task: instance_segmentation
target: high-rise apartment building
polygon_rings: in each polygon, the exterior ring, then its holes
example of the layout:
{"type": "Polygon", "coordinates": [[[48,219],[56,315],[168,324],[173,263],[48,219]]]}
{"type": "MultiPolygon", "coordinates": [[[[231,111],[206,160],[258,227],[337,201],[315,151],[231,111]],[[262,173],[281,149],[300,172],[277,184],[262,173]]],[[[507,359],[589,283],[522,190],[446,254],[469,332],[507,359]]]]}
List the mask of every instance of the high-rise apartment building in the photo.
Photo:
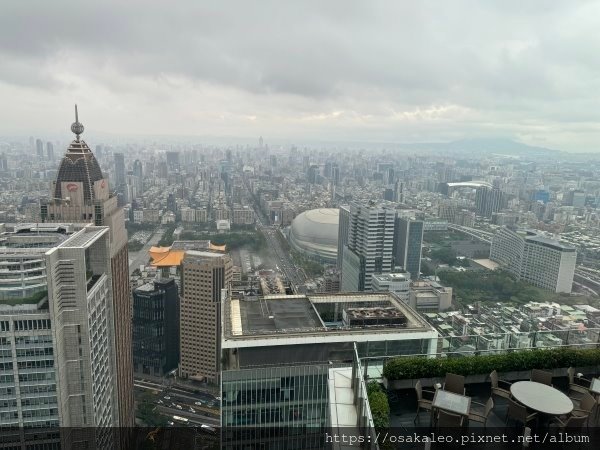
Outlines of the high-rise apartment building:
{"type": "Polygon", "coordinates": [[[221,253],[208,251],[188,250],[181,264],[181,274],[180,339],[180,375],[191,379],[204,380],[215,383],[219,382],[220,360],[221,306],[223,290],[228,287],[232,280],[232,261],[229,255],[221,253]]]}
{"type": "Polygon", "coordinates": [[[116,188],[120,188],[125,185],[126,181],[126,174],[124,157],[124,153],[114,153],[115,174],[115,178],[116,188]]]}
{"type": "Polygon", "coordinates": [[[556,292],[571,293],[576,263],[577,253],[575,248],[531,231],[511,229],[507,227],[503,227],[493,236],[490,254],[490,259],[497,262],[504,268],[523,280],[528,282],[535,286],[556,292]]]}
{"type": "Polygon", "coordinates": [[[173,278],[159,279],[139,287],[133,291],[133,363],[135,372],[160,377],[177,368],[179,361],[179,297],[178,288],[173,278]]]}
{"type": "Polygon", "coordinates": [[[103,175],[100,166],[87,144],[80,138],[83,128],[76,115],[76,122],[72,124],[71,129],[76,135],[76,139],[72,141],[59,167],[57,177],[51,188],[51,201],[41,205],[41,222],[68,222],[91,223],[97,226],[108,226],[110,235],[110,262],[112,285],[113,318],[114,322],[117,363],[117,385],[119,400],[119,422],[121,426],[133,426],[134,420],[132,345],[132,308],[129,281],[127,237],[125,226],[123,209],[117,206],[117,197],[111,194],[108,181],[103,175]]]}
{"type": "Polygon", "coordinates": [[[390,272],[393,266],[393,254],[394,232],[396,212],[391,205],[370,202],[365,205],[354,203],[350,205],[350,216],[347,242],[343,249],[342,256],[342,291],[351,292],[371,290],[371,278],[374,273],[390,272]]]}
{"type": "Polygon", "coordinates": [[[420,276],[422,246],[424,222],[411,217],[402,217],[400,216],[395,218],[394,243],[394,260],[395,266],[401,266],[403,269],[411,274],[411,279],[416,281],[420,276]]]}

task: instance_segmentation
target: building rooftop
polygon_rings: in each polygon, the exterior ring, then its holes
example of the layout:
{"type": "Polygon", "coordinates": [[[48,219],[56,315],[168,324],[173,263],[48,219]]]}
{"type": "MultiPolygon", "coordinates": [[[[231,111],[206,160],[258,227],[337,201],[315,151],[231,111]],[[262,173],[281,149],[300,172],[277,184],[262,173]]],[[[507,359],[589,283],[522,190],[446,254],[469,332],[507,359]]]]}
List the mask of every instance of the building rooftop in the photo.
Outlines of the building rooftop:
{"type": "Polygon", "coordinates": [[[58,246],[62,248],[80,248],[88,246],[105,233],[107,233],[109,229],[107,226],[87,226],[78,232],[74,234],[58,246]]]}
{"type": "Polygon", "coordinates": [[[214,245],[208,240],[199,240],[195,241],[175,241],[171,247],[158,247],[154,246],[150,248],[149,253],[152,260],[151,265],[155,267],[164,267],[179,266],[185,257],[186,253],[191,255],[195,252],[206,250],[212,256],[216,255],[212,252],[225,252],[225,246],[214,245]]]}
{"type": "Polygon", "coordinates": [[[575,252],[576,248],[572,246],[550,238],[540,235],[536,235],[534,236],[527,236],[526,241],[538,243],[546,247],[565,252],[575,252]]]}
{"type": "Polygon", "coordinates": [[[309,295],[270,295],[246,300],[239,298],[227,298],[224,303],[224,334],[226,339],[261,337],[275,337],[299,335],[321,335],[327,333],[374,333],[399,332],[398,325],[384,318],[403,318],[402,330],[425,331],[434,330],[422,317],[403,302],[393,292],[375,293],[362,293],[313,294],[309,295]],[[381,320],[371,321],[347,322],[343,316],[359,315],[361,311],[366,312],[383,311],[381,320]]]}
{"type": "Polygon", "coordinates": [[[395,273],[388,273],[376,274],[372,276],[373,279],[377,278],[379,280],[385,282],[395,282],[410,281],[410,274],[407,272],[397,272],[395,273]]]}

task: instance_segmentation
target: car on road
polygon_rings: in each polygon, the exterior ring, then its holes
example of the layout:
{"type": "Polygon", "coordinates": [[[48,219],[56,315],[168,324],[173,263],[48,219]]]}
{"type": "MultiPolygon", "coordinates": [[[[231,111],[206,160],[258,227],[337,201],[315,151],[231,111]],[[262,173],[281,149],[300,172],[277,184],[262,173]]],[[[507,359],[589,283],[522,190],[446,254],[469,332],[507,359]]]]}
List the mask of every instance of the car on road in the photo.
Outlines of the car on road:
{"type": "Polygon", "coordinates": [[[182,410],[182,406],[181,405],[177,405],[177,403],[175,406],[177,409],[182,410]]]}
{"type": "Polygon", "coordinates": [[[194,404],[198,406],[202,406],[203,403],[200,401],[196,401],[194,404]]]}
{"type": "Polygon", "coordinates": [[[164,398],[165,400],[169,400],[172,398],[169,396],[165,396],[164,398]]]}
{"type": "Polygon", "coordinates": [[[216,399],[215,400],[219,401],[222,399],[220,398],[222,397],[218,396],[214,398],[216,399]]]}
{"type": "Polygon", "coordinates": [[[163,401],[159,399],[157,402],[157,404],[163,404],[164,402],[163,401]]]}
{"type": "Polygon", "coordinates": [[[169,421],[166,423],[170,426],[174,426],[174,422],[170,421],[169,421]]]}
{"type": "Polygon", "coordinates": [[[194,413],[196,412],[194,408],[190,407],[189,410],[189,412],[194,413]]]}

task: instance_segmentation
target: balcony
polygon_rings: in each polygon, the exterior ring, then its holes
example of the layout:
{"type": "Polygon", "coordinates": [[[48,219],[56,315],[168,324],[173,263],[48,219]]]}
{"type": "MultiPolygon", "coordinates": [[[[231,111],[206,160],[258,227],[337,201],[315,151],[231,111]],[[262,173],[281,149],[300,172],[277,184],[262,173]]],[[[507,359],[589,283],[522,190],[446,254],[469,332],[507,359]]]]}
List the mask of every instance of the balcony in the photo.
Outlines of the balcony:
{"type": "MultiPolygon", "coordinates": [[[[507,353],[476,356],[450,357],[440,355],[436,358],[408,356],[387,360],[383,367],[382,378],[371,381],[369,387],[378,384],[378,389],[386,395],[383,406],[379,398],[376,404],[369,399],[371,416],[381,418],[383,413],[388,419],[374,421],[379,433],[388,432],[397,436],[424,435],[434,433],[451,436],[461,442],[461,436],[483,436],[486,440],[497,436],[515,440],[532,439],[530,448],[552,448],[552,441],[545,447],[535,440],[542,436],[555,436],[568,430],[573,436],[585,437],[590,445],[581,448],[596,448],[600,441],[600,348],[557,348],[513,351],[507,353]],[[458,385],[453,383],[458,378],[458,385]]],[[[506,444],[496,448],[510,448],[506,444]]]]}

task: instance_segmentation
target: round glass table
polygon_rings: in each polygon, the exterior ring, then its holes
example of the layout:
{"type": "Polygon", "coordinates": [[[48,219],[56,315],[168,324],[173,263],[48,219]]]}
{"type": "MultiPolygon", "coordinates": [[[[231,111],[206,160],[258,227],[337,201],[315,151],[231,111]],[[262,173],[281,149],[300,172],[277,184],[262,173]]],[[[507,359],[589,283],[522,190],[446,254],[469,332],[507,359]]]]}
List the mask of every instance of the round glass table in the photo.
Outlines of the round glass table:
{"type": "Polygon", "coordinates": [[[574,406],[570,398],[560,391],[550,386],[541,383],[529,381],[520,381],[512,384],[510,390],[514,398],[522,404],[531,409],[547,415],[557,416],[569,414],[573,410],[574,406]]]}

